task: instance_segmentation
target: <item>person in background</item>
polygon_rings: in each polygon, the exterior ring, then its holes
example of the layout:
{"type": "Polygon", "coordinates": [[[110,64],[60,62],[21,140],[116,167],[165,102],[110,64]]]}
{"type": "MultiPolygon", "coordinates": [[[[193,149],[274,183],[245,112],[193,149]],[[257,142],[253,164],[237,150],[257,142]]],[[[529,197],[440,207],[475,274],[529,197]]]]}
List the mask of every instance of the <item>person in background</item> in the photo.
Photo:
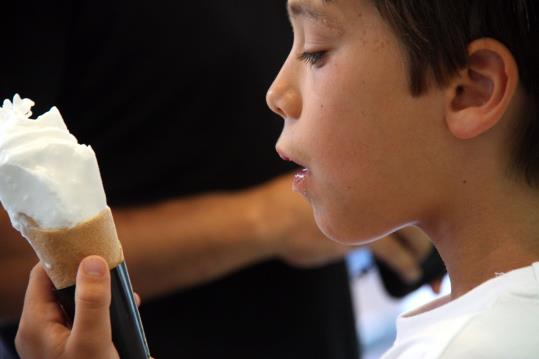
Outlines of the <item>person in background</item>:
{"type": "MultiPolygon", "coordinates": [[[[6,17],[0,26],[10,45],[0,60],[0,97],[11,97],[15,91],[36,101],[38,114],[57,104],[69,127],[81,143],[91,144],[97,155],[102,176],[135,287],[144,300],[141,312],[151,351],[157,358],[358,359],[359,351],[346,269],[342,258],[349,249],[327,240],[315,225],[310,207],[297,195],[290,193],[293,164],[283,162],[274,154],[273,143],[282,126],[265,106],[264,95],[288,50],[291,31],[285,17],[285,1],[196,1],[192,2],[152,1],[21,1],[5,4],[6,17]]],[[[30,248],[11,228],[5,215],[0,224],[0,299],[1,318],[17,318],[28,272],[36,260],[30,248]]],[[[410,283],[422,276],[418,265],[431,248],[426,239],[404,241],[391,238],[377,250],[410,283]]]]}

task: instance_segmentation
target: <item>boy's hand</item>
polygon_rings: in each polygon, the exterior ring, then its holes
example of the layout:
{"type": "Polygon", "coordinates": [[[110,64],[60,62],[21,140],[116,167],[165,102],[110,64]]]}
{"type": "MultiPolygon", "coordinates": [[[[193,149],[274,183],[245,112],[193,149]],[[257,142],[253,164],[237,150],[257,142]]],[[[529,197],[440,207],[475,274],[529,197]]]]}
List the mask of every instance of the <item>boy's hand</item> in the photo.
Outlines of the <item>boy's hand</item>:
{"type": "Polygon", "coordinates": [[[76,300],[76,311],[73,325],[71,329],[65,325],[63,314],[57,303],[53,294],[53,287],[46,273],[40,264],[36,265],[32,271],[26,294],[23,311],[16,339],[16,348],[22,359],[93,359],[97,358],[110,359],[120,359],[112,341],[109,308],[111,299],[110,286],[110,275],[107,263],[101,258],[94,255],[83,260],[79,268],[77,277],[76,300]]]}

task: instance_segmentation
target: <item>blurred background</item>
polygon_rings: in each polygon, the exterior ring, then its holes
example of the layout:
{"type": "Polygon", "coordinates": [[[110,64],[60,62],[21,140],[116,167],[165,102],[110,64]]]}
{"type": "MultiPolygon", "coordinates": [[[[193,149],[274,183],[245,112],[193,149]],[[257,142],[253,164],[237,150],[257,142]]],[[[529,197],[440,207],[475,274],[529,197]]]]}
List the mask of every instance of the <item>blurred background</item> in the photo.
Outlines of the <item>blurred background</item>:
{"type": "Polygon", "coordinates": [[[361,334],[360,340],[364,351],[363,359],[378,359],[393,343],[396,333],[395,321],[400,314],[418,307],[439,297],[450,293],[450,282],[447,276],[443,277],[440,294],[434,293],[429,285],[424,285],[402,298],[390,297],[384,287],[380,275],[371,252],[366,249],[360,249],[353,252],[348,256],[347,261],[350,273],[350,279],[358,329],[361,334]]]}

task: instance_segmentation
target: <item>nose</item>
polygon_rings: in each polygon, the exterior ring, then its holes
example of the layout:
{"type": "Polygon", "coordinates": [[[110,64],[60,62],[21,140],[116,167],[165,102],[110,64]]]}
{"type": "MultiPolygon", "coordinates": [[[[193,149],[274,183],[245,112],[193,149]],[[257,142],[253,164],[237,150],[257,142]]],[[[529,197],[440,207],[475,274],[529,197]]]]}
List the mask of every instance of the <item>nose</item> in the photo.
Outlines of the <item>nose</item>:
{"type": "Polygon", "coordinates": [[[297,73],[291,66],[289,59],[283,66],[267,93],[266,98],[267,103],[271,110],[285,119],[297,119],[300,117],[302,109],[302,101],[300,93],[296,84],[297,78],[297,73]]]}

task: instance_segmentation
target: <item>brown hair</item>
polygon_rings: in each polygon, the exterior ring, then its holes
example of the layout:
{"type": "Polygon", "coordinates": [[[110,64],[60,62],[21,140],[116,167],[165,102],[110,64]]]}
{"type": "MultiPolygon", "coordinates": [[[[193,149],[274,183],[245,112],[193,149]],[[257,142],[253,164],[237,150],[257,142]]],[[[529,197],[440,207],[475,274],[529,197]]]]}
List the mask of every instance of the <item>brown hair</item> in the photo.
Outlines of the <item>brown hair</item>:
{"type": "Polygon", "coordinates": [[[382,16],[390,23],[406,50],[409,64],[411,92],[418,97],[428,88],[427,73],[431,72],[437,84],[443,86],[461,69],[465,66],[468,60],[467,49],[469,43],[476,39],[488,37],[502,42],[512,53],[519,67],[521,85],[530,99],[530,110],[534,113],[522,121],[515,136],[514,161],[512,167],[523,173],[530,185],[539,184],[539,66],[538,5],[536,0],[374,0],[382,16]]]}

